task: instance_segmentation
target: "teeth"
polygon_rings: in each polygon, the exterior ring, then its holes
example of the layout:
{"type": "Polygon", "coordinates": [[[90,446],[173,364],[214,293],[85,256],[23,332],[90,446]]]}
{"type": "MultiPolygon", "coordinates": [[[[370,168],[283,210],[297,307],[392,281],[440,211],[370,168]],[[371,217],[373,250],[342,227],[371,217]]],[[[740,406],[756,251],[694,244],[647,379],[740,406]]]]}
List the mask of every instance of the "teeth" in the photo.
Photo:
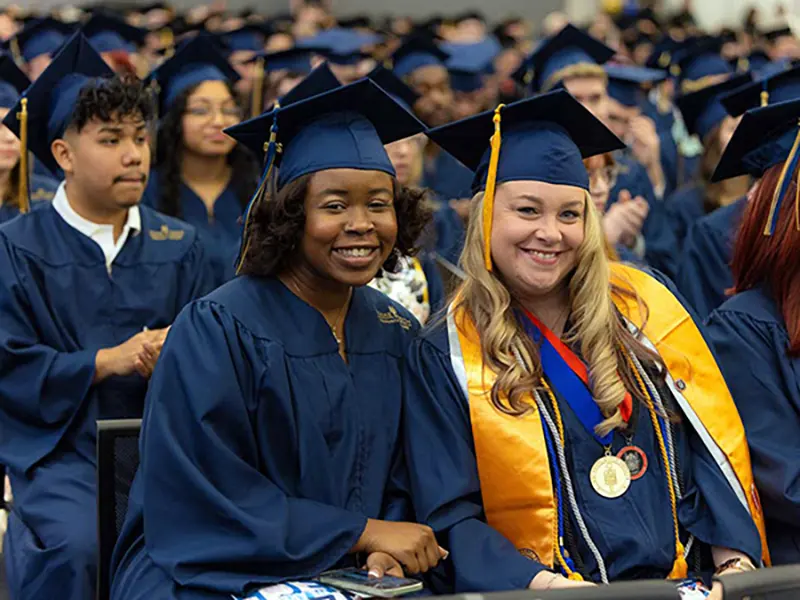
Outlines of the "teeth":
{"type": "Polygon", "coordinates": [[[373,249],[369,248],[354,248],[350,249],[339,249],[336,251],[347,257],[365,257],[370,255],[373,249]]]}
{"type": "Polygon", "coordinates": [[[537,251],[531,251],[534,255],[538,257],[543,259],[548,260],[552,259],[556,257],[556,253],[548,253],[537,251]]]}

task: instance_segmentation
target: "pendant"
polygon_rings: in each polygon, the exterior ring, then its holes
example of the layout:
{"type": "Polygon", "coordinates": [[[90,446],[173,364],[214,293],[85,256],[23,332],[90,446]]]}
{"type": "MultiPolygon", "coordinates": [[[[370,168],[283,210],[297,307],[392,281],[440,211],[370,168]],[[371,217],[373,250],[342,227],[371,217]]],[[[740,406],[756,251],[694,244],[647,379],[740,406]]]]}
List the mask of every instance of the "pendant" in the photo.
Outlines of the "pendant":
{"type": "Polygon", "coordinates": [[[630,477],[632,481],[637,480],[643,476],[647,470],[648,464],[647,456],[643,450],[636,446],[631,445],[623,448],[617,453],[617,457],[623,461],[627,467],[630,473],[630,477]]]}
{"type": "Polygon", "coordinates": [[[593,488],[599,495],[611,499],[620,497],[627,491],[630,486],[631,480],[631,475],[624,461],[615,456],[609,455],[605,455],[597,460],[593,465],[590,474],[590,481],[593,488]]]}

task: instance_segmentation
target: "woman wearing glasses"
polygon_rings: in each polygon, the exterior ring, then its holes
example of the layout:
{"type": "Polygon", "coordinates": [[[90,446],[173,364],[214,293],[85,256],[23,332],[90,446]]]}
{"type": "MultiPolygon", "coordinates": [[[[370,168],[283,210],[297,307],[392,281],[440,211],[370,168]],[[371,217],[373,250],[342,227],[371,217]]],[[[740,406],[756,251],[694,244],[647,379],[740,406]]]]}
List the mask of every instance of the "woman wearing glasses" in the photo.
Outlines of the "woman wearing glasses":
{"type": "Polygon", "coordinates": [[[255,188],[257,175],[255,163],[248,152],[222,131],[241,122],[241,114],[231,87],[239,77],[223,57],[201,41],[193,41],[151,74],[150,79],[158,93],[159,115],[155,168],[151,176],[144,201],[164,213],[185,220],[196,228],[204,241],[214,269],[216,284],[221,284],[233,277],[235,259],[241,234],[240,216],[255,188]]]}

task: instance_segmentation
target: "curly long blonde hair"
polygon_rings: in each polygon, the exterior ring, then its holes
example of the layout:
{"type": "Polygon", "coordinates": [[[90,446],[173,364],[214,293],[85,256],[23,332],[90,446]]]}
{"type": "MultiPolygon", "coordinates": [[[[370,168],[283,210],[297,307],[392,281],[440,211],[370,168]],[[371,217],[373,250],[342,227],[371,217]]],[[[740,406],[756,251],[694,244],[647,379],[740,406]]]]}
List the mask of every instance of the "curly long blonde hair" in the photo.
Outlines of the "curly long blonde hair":
{"type": "MultiPolygon", "coordinates": [[[[627,357],[628,350],[649,364],[661,361],[660,357],[646,347],[629,331],[612,298],[614,294],[636,298],[646,316],[646,308],[631,287],[610,283],[610,264],[606,254],[606,245],[600,219],[589,194],[585,192],[584,240],[577,250],[577,266],[569,276],[570,328],[565,335],[565,342],[578,345],[583,359],[588,365],[590,390],[605,419],[596,428],[601,435],[624,426],[619,407],[628,391],[643,400],[627,357]]],[[[454,309],[465,309],[473,320],[480,339],[484,363],[497,375],[491,394],[493,404],[501,412],[515,416],[526,414],[533,408],[528,400],[530,391],[540,386],[543,373],[538,350],[519,322],[513,309],[518,306],[496,269],[491,272],[486,269],[483,252],[483,193],[474,196],[461,264],[467,276],[457,291],[454,309]],[[515,352],[521,356],[524,367],[518,363],[515,352]]]]}

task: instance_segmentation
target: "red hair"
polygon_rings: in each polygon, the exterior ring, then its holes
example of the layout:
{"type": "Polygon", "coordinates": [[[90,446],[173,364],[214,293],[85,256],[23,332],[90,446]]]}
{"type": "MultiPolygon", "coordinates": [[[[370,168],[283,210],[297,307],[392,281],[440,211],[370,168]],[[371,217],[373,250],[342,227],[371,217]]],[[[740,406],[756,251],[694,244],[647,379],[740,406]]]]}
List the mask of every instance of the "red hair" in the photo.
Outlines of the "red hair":
{"type": "Polygon", "coordinates": [[[764,285],[771,291],[782,314],[789,337],[788,354],[794,356],[800,355],[800,259],[800,231],[797,226],[796,199],[798,180],[798,171],[786,175],[792,177],[780,209],[774,233],[770,236],[764,235],[764,230],[768,220],[772,201],[784,164],[783,162],[768,169],[759,183],[745,209],[735,243],[731,265],[734,283],[733,292],[737,293],[764,285]]]}
{"type": "Polygon", "coordinates": [[[136,68],[134,65],[128,52],[124,50],[115,50],[107,53],[112,64],[112,69],[117,73],[122,73],[126,74],[137,75],[136,68]]]}

